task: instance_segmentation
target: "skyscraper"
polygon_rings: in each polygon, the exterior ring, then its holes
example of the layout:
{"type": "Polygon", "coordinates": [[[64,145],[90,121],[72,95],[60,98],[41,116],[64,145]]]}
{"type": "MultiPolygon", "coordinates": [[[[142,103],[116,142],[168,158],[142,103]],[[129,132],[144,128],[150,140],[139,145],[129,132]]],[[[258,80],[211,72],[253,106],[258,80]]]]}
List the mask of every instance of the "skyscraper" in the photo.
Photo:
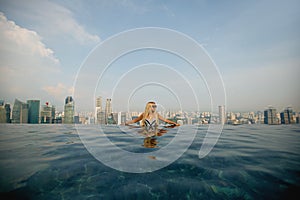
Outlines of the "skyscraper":
{"type": "Polygon", "coordinates": [[[10,104],[8,104],[6,103],[4,107],[5,107],[6,115],[6,123],[11,123],[11,109],[10,104]]]}
{"type": "Polygon", "coordinates": [[[225,106],[223,105],[221,106],[219,106],[219,120],[220,124],[224,125],[226,121],[225,108],[225,106]]]}
{"type": "Polygon", "coordinates": [[[28,107],[28,123],[33,124],[38,124],[40,120],[39,121],[40,115],[40,100],[29,100],[27,101],[28,107]]]}
{"type": "Polygon", "coordinates": [[[72,97],[70,96],[69,96],[65,99],[64,114],[64,123],[66,124],[70,124],[74,123],[74,101],[72,97]]]}
{"type": "Polygon", "coordinates": [[[106,99],[105,115],[105,124],[108,124],[108,118],[112,116],[112,114],[111,116],[112,112],[111,99],[106,99]]]}
{"type": "Polygon", "coordinates": [[[4,101],[0,100],[0,123],[6,123],[6,111],[4,105],[4,101]]]}
{"type": "Polygon", "coordinates": [[[20,101],[17,99],[15,99],[15,100],[12,113],[12,123],[28,123],[28,104],[25,103],[20,101]]]}
{"type": "Polygon", "coordinates": [[[291,124],[293,120],[292,121],[293,112],[291,108],[290,107],[286,108],[283,112],[280,113],[281,123],[282,124],[291,124]]]}
{"type": "Polygon", "coordinates": [[[46,104],[42,106],[42,109],[40,115],[40,119],[41,123],[43,123],[50,124],[54,122],[55,108],[54,106],[51,106],[47,101],[46,104]],[[54,108],[54,113],[53,111],[54,108]]]}
{"type": "Polygon", "coordinates": [[[102,97],[100,96],[96,98],[95,116],[95,120],[96,124],[104,124],[105,122],[104,117],[105,119],[104,113],[102,107],[102,97]]]}
{"type": "Polygon", "coordinates": [[[118,112],[117,124],[119,125],[124,124],[125,124],[126,120],[126,112],[118,112]]]}
{"type": "Polygon", "coordinates": [[[9,102],[8,104],[7,102],[4,106],[5,111],[6,115],[6,123],[11,123],[11,110],[9,102]]]}
{"type": "Polygon", "coordinates": [[[269,108],[264,111],[264,124],[268,124],[272,125],[275,124],[279,124],[277,123],[276,114],[276,109],[272,107],[269,108]]]}
{"type": "Polygon", "coordinates": [[[72,96],[68,96],[67,98],[66,96],[65,103],[66,104],[73,102],[73,100],[72,96]]]}

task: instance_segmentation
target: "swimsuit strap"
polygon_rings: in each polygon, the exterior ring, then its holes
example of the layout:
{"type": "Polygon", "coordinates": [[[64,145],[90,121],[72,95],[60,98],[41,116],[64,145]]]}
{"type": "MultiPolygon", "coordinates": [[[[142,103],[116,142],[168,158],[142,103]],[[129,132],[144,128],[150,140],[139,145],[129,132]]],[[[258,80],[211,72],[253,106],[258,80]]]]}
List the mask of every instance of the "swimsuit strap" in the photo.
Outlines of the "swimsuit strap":
{"type": "Polygon", "coordinates": [[[145,125],[148,126],[153,126],[154,123],[156,123],[156,119],[155,119],[151,122],[147,119],[145,119],[145,125]]]}

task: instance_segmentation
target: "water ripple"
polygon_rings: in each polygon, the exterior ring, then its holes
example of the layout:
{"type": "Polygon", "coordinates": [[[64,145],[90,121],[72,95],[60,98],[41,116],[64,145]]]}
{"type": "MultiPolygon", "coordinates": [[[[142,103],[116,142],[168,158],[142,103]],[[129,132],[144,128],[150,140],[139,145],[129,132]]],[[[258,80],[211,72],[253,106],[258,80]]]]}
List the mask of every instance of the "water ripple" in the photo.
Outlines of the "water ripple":
{"type": "MultiPolygon", "coordinates": [[[[191,131],[197,130],[196,138],[190,147],[177,161],[166,167],[155,172],[142,174],[132,174],[117,171],[106,166],[98,161],[86,150],[77,133],[76,128],[72,125],[0,125],[0,197],[36,199],[68,199],[72,198],[85,199],[163,199],[170,198],[181,199],[280,199],[291,194],[299,195],[300,181],[300,150],[299,125],[283,126],[250,125],[234,126],[225,126],[220,138],[213,150],[205,157],[199,160],[198,153],[208,126],[193,126],[189,127],[191,131]]],[[[100,144],[104,149],[103,153],[110,155],[112,159],[119,159],[118,152],[103,142],[103,137],[108,137],[111,143],[124,150],[137,153],[153,152],[169,144],[176,132],[171,129],[168,133],[160,137],[156,137],[158,144],[156,148],[148,149],[143,146],[144,138],[137,134],[132,133],[128,134],[117,127],[104,127],[106,135],[100,136],[98,126],[83,126],[81,127],[87,134],[87,141],[91,146],[97,148],[100,144]]],[[[174,144],[172,151],[176,151],[186,140],[182,139],[176,147],[174,144]]],[[[154,161],[168,159],[162,156],[154,157],[148,157],[154,161]]]]}

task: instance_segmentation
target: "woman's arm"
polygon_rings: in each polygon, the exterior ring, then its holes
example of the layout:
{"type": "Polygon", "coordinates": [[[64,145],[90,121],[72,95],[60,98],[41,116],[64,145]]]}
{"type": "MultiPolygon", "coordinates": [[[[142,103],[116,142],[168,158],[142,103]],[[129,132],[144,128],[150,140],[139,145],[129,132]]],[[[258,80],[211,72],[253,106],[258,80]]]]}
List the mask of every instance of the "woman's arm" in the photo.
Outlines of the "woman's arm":
{"type": "Polygon", "coordinates": [[[143,112],[139,117],[129,121],[125,122],[125,125],[129,125],[130,124],[135,123],[143,119],[143,112]]]}
{"type": "Polygon", "coordinates": [[[179,126],[181,125],[170,120],[164,118],[160,115],[158,113],[158,116],[159,120],[164,121],[164,122],[178,126],[179,126]]]}

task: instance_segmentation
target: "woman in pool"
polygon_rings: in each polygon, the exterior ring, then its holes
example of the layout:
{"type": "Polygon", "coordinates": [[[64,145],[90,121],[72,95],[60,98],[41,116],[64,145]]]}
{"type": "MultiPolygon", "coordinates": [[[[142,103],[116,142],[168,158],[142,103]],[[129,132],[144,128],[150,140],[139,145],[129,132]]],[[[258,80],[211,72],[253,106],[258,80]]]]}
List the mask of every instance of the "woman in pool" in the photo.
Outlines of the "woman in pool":
{"type": "Polygon", "coordinates": [[[175,126],[180,126],[180,125],[174,122],[164,118],[156,112],[156,106],[155,102],[148,102],[146,105],[145,110],[139,117],[125,123],[125,125],[127,125],[141,121],[141,126],[146,127],[157,127],[158,125],[159,120],[175,126]]]}

